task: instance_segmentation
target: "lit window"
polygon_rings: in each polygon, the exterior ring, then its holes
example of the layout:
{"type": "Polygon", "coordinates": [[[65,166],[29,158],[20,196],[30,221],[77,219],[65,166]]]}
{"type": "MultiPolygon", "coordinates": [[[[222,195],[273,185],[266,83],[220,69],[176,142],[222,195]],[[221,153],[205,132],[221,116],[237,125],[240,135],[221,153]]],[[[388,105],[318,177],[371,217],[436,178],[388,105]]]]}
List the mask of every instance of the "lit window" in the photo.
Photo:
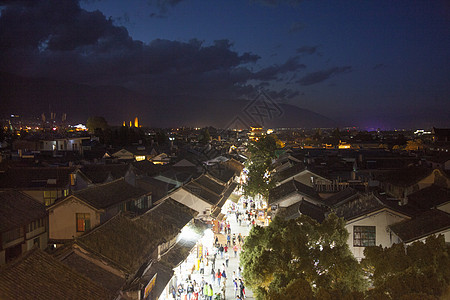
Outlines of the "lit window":
{"type": "Polygon", "coordinates": [[[353,231],[353,246],[358,247],[376,246],[376,227],[374,226],[354,226],[353,231]]]}
{"type": "Polygon", "coordinates": [[[90,214],[88,213],[77,213],[76,216],[77,232],[84,232],[89,230],[90,228],[90,214]]]}
{"type": "Polygon", "coordinates": [[[144,156],[135,156],[135,160],[138,161],[142,161],[146,159],[146,157],[144,156]]]}
{"type": "Polygon", "coordinates": [[[44,205],[47,206],[48,206],[54,203],[57,198],[57,191],[55,190],[46,190],[48,191],[44,191],[44,205]]]}

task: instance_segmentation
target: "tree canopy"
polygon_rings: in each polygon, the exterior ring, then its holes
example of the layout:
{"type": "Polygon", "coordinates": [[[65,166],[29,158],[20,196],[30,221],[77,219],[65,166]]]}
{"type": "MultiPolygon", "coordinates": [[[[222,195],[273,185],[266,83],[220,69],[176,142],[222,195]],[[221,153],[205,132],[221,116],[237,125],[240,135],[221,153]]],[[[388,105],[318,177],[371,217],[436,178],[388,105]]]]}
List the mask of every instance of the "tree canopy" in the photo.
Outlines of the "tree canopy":
{"type": "Polygon", "coordinates": [[[211,140],[211,136],[208,128],[204,128],[200,133],[198,136],[198,139],[199,143],[204,144],[206,144],[210,142],[211,140]]]}
{"type": "Polygon", "coordinates": [[[270,177],[270,168],[272,164],[272,159],[275,158],[275,151],[277,148],[277,143],[275,137],[268,135],[261,138],[257,141],[251,142],[248,147],[248,151],[250,154],[250,158],[245,166],[248,170],[248,181],[244,186],[244,193],[249,196],[254,197],[259,194],[267,198],[269,191],[274,185],[270,177]]]}
{"type": "Polygon", "coordinates": [[[86,126],[90,132],[94,132],[97,129],[105,130],[108,126],[107,122],[104,117],[96,116],[92,116],[94,117],[89,117],[87,121],[86,126]]]}
{"type": "Polygon", "coordinates": [[[348,233],[345,227],[345,221],[331,213],[321,224],[310,218],[303,215],[293,220],[286,220],[276,217],[268,227],[254,227],[245,241],[241,258],[241,263],[244,269],[243,274],[244,278],[253,291],[258,299],[345,299],[361,299],[365,285],[364,274],[359,264],[351,253],[347,244],[348,233]]]}
{"type": "Polygon", "coordinates": [[[391,248],[373,247],[369,247],[364,250],[365,258],[362,262],[363,266],[367,271],[374,287],[373,289],[368,292],[369,299],[437,299],[450,288],[450,247],[446,245],[444,235],[436,236],[432,236],[428,237],[425,242],[416,242],[408,246],[401,244],[394,244],[391,248]]]}

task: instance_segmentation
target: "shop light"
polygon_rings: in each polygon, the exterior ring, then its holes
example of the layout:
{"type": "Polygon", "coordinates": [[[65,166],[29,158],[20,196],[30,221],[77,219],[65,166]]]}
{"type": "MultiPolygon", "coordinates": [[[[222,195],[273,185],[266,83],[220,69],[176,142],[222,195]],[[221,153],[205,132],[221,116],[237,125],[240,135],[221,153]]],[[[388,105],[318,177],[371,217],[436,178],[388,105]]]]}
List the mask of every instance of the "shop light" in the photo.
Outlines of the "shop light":
{"type": "Polygon", "coordinates": [[[190,240],[196,240],[198,237],[197,233],[189,226],[185,226],[181,231],[180,236],[179,234],[179,239],[190,240]]]}

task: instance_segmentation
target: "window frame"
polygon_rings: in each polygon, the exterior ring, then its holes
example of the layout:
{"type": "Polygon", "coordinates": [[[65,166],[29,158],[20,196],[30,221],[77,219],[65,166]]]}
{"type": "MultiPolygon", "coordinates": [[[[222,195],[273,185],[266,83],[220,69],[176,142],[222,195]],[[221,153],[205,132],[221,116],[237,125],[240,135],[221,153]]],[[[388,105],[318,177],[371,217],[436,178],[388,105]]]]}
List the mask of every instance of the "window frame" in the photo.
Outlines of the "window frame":
{"type": "Polygon", "coordinates": [[[376,226],[353,226],[353,247],[363,247],[376,246],[376,226]]]}
{"type": "Polygon", "coordinates": [[[76,213],[75,218],[76,216],[76,232],[85,232],[90,230],[91,229],[90,214],[91,213],[76,213]]]}

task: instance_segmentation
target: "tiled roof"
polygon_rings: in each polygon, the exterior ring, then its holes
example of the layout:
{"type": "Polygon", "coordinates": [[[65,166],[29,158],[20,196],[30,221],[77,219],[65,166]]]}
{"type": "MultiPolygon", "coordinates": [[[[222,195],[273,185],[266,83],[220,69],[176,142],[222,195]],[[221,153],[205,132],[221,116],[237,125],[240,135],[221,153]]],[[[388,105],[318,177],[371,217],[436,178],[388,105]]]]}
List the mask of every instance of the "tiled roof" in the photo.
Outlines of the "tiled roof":
{"type": "Polygon", "coordinates": [[[195,238],[185,238],[181,237],[181,238],[173,248],[168,252],[162,256],[160,262],[173,269],[183,262],[187,257],[192,249],[196,244],[197,240],[201,238],[205,229],[207,228],[206,225],[207,224],[195,222],[192,226],[191,224],[190,227],[195,234],[195,238]]]}
{"type": "Polygon", "coordinates": [[[146,178],[141,178],[136,180],[138,186],[143,189],[147,191],[152,193],[152,201],[154,202],[160,199],[165,196],[176,187],[176,186],[177,185],[166,182],[152,178],[144,177],[146,178]]]}
{"type": "Polygon", "coordinates": [[[232,179],[236,174],[236,171],[226,166],[225,163],[221,163],[208,170],[208,174],[221,181],[224,183],[226,183],[232,179]]]}
{"type": "Polygon", "coordinates": [[[167,253],[161,258],[160,262],[167,266],[171,267],[172,269],[176,267],[184,261],[187,257],[192,248],[196,245],[196,240],[184,240],[182,239],[167,253]]]}
{"type": "Polygon", "coordinates": [[[169,197],[147,212],[136,219],[136,222],[146,229],[149,232],[155,235],[159,235],[165,238],[171,238],[177,235],[183,227],[193,219],[197,214],[197,212],[178,202],[169,197]]]}
{"type": "Polygon", "coordinates": [[[280,210],[277,215],[287,220],[291,219],[295,219],[301,215],[305,215],[310,217],[320,223],[325,219],[325,215],[326,211],[325,209],[321,207],[311,203],[308,201],[304,200],[295,203],[289,206],[284,208],[280,208],[280,210]]]}
{"type": "Polygon", "coordinates": [[[160,176],[168,178],[179,182],[184,183],[188,182],[194,175],[195,173],[187,171],[180,171],[184,169],[170,167],[160,174],[160,176]]]}
{"type": "Polygon", "coordinates": [[[239,173],[243,170],[244,166],[241,162],[238,161],[233,158],[232,158],[225,162],[225,163],[228,167],[238,173],[239,173]]]}
{"type": "Polygon", "coordinates": [[[408,203],[420,209],[429,209],[440,205],[445,203],[450,202],[450,189],[437,186],[438,185],[432,185],[409,195],[408,196],[408,203]]]}
{"type": "Polygon", "coordinates": [[[172,268],[163,264],[162,262],[154,261],[149,270],[144,274],[140,280],[140,283],[144,286],[148,284],[156,273],[156,280],[155,285],[152,290],[152,294],[156,296],[155,298],[161,295],[167,285],[172,278],[174,273],[172,268]]]}
{"type": "Polygon", "coordinates": [[[159,235],[151,234],[138,223],[119,214],[102,225],[99,226],[90,232],[76,239],[76,243],[80,243],[81,247],[99,254],[107,258],[121,268],[130,272],[137,270],[146,260],[151,253],[157,246],[162,237],[159,235]]]}
{"type": "Polygon", "coordinates": [[[0,269],[0,299],[5,300],[13,299],[30,300],[76,299],[83,300],[111,299],[113,295],[107,290],[89,279],[74,271],[61,262],[45,253],[39,249],[36,248],[28,252],[18,259],[6,265],[0,269]]]}
{"type": "Polygon", "coordinates": [[[384,173],[380,175],[377,179],[380,181],[392,184],[398,186],[408,186],[414,184],[427,176],[431,174],[432,170],[430,169],[418,167],[411,167],[389,172],[384,173]]]}
{"type": "Polygon", "coordinates": [[[73,195],[80,199],[85,201],[94,207],[98,209],[103,209],[111,206],[115,204],[123,202],[129,200],[136,199],[142,196],[147,194],[147,192],[140,188],[132,186],[123,179],[118,179],[118,180],[104,184],[85,189],[78,191],[76,191],[73,195]]]}
{"type": "Polygon", "coordinates": [[[70,174],[74,172],[76,168],[68,167],[25,167],[21,168],[10,168],[4,173],[0,175],[0,188],[34,189],[40,189],[65,188],[69,186],[70,182],[70,174]]]}
{"type": "Polygon", "coordinates": [[[87,178],[88,178],[94,183],[104,183],[110,175],[113,179],[117,179],[125,176],[127,172],[130,168],[130,164],[93,164],[91,165],[86,165],[81,168],[81,172],[85,174],[87,178]]]}
{"type": "Polygon", "coordinates": [[[230,184],[225,191],[222,196],[222,198],[217,205],[218,207],[222,208],[225,203],[231,195],[235,190],[238,184],[234,182],[230,184]]]}
{"type": "Polygon", "coordinates": [[[358,193],[356,190],[350,187],[347,188],[323,200],[324,203],[330,206],[336,205],[337,204],[341,202],[349,199],[357,195],[358,193]]]}
{"type": "Polygon", "coordinates": [[[84,258],[85,255],[81,255],[76,251],[71,251],[71,253],[66,256],[60,261],[70,267],[73,270],[83,275],[102,286],[106,289],[113,293],[117,293],[125,283],[125,278],[119,276],[114,274],[106,269],[101,267],[97,264],[92,262],[92,260],[84,258]]]}
{"type": "Polygon", "coordinates": [[[304,164],[302,163],[298,163],[289,168],[280,172],[276,173],[275,178],[278,182],[284,181],[285,180],[296,175],[297,174],[306,169],[304,164]]]}
{"type": "Polygon", "coordinates": [[[78,238],[77,241],[82,247],[104,256],[121,268],[130,272],[136,271],[148,259],[149,255],[155,251],[158,245],[165,240],[175,237],[186,224],[194,218],[196,212],[181,204],[169,198],[159,204],[144,214],[133,220],[131,220],[121,215],[118,215],[89,233],[78,238]]]}
{"type": "Polygon", "coordinates": [[[201,175],[201,176],[192,181],[192,182],[200,185],[212,192],[218,195],[220,195],[224,192],[225,188],[225,186],[221,184],[218,183],[210,178],[206,175],[201,175]]]}
{"type": "Polygon", "coordinates": [[[297,218],[301,215],[300,214],[299,208],[302,201],[299,201],[287,207],[283,207],[279,209],[276,213],[276,216],[278,216],[284,219],[288,220],[297,218]]]}
{"type": "Polygon", "coordinates": [[[206,189],[202,186],[191,181],[191,182],[183,186],[182,188],[196,196],[213,205],[217,204],[221,198],[222,197],[218,195],[213,193],[206,189]]]}
{"type": "Polygon", "coordinates": [[[403,242],[407,243],[450,228],[450,215],[447,213],[437,209],[432,209],[410,220],[404,221],[390,226],[391,230],[401,238],[403,242]]]}
{"type": "Polygon", "coordinates": [[[269,205],[273,204],[281,200],[286,197],[295,193],[313,198],[314,199],[320,199],[320,197],[317,193],[313,188],[308,186],[293,179],[289,181],[278,186],[274,188],[269,191],[269,205]]]}
{"type": "Polygon", "coordinates": [[[310,217],[320,223],[325,219],[325,215],[326,211],[323,208],[313,204],[307,201],[301,201],[299,206],[299,210],[301,214],[306,215],[310,217]]]}
{"type": "Polygon", "coordinates": [[[370,193],[372,194],[357,194],[357,197],[351,197],[344,201],[342,201],[331,207],[338,217],[343,217],[347,221],[351,220],[370,213],[383,209],[389,209],[410,217],[416,214],[417,211],[408,206],[402,206],[398,204],[398,200],[394,201],[386,199],[386,197],[376,194],[370,193]]]}
{"type": "Polygon", "coordinates": [[[42,218],[46,216],[46,209],[41,203],[18,191],[10,191],[6,192],[0,192],[0,232],[4,232],[16,228],[26,225],[35,220],[42,218]]]}
{"type": "Polygon", "coordinates": [[[333,207],[333,211],[335,212],[338,217],[343,217],[347,221],[351,220],[360,216],[376,211],[385,207],[381,201],[372,194],[367,195],[358,195],[358,197],[348,201],[342,202],[333,207]]]}
{"type": "Polygon", "coordinates": [[[153,163],[147,160],[141,160],[143,161],[134,162],[132,163],[133,167],[137,170],[136,173],[140,174],[138,175],[142,175],[153,176],[159,174],[164,171],[171,167],[168,165],[153,164],[153,163]]]}

